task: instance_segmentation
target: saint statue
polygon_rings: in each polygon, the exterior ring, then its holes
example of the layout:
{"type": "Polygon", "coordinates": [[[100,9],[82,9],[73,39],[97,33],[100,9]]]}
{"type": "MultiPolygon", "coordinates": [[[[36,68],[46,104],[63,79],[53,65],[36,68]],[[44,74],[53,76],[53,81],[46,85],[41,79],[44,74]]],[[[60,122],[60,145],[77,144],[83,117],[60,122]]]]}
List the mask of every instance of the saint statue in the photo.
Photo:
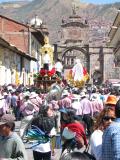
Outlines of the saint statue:
{"type": "Polygon", "coordinates": [[[75,63],[75,64],[71,70],[69,71],[67,79],[68,83],[73,86],[76,87],[80,88],[84,86],[87,80],[88,82],[89,78],[89,75],[85,67],[83,66],[82,65],[80,61],[81,60],[76,58],[75,63]]]}
{"type": "Polygon", "coordinates": [[[75,62],[75,64],[73,68],[72,69],[72,76],[74,77],[74,81],[81,81],[83,78],[84,77],[83,72],[83,67],[80,61],[80,59],[76,59],[75,62]]]}
{"type": "Polygon", "coordinates": [[[42,54],[43,66],[47,66],[48,69],[49,67],[48,71],[51,67],[52,69],[53,61],[53,57],[54,47],[49,44],[49,40],[48,36],[45,36],[44,41],[45,43],[43,47],[41,47],[40,51],[42,54]],[[44,65],[45,63],[49,65],[44,65]],[[49,63],[46,63],[47,62],[49,63]]]}

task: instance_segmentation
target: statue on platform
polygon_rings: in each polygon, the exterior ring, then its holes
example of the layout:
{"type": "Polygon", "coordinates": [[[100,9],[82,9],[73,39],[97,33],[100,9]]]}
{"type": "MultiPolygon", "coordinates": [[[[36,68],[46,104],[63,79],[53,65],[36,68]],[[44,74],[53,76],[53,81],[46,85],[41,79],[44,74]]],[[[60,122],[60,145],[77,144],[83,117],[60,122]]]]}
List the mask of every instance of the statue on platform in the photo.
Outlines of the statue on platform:
{"type": "Polygon", "coordinates": [[[43,47],[41,47],[40,51],[42,55],[42,63],[43,67],[41,67],[40,71],[38,73],[34,74],[34,78],[35,86],[41,90],[41,93],[47,93],[50,89],[52,84],[60,83],[61,81],[61,77],[59,77],[56,71],[56,69],[53,62],[53,54],[54,50],[53,45],[52,47],[49,43],[49,39],[46,35],[44,41],[45,43],[43,47]]]}
{"type": "Polygon", "coordinates": [[[81,64],[80,59],[78,59],[76,58],[74,67],[69,71],[68,75],[67,80],[70,85],[74,87],[80,88],[84,87],[85,83],[89,80],[89,75],[85,67],[81,64]]]}
{"type": "Polygon", "coordinates": [[[53,57],[54,47],[49,44],[49,38],[46,36],[45,35],[44,41],[45,43],[43,47],[41,47],[40,52],[42,53],[43,67],[47,67],[47,70],[50,70],[52,68],[53,64],[53,57]]]}

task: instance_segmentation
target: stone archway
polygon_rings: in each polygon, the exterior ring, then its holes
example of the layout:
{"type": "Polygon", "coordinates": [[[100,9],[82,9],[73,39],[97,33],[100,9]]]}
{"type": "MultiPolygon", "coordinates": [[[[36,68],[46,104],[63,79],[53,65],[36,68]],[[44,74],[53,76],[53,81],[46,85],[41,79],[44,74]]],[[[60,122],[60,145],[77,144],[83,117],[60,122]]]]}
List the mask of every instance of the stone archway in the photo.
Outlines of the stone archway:
{"type": "Polygon", "coordinates": [[[89,68],[90,63],[89,58],[89,48],[87,47],[79,47],[73,46],[71,47],[67,47],[62,53],[62,60],[64,64],[65,68],[65,69],[69,69],[73,67],[74,63],[76,57],[80,59],[83,66],[87,68],[88,72],[89,70],[90,66],[89,68]]]}

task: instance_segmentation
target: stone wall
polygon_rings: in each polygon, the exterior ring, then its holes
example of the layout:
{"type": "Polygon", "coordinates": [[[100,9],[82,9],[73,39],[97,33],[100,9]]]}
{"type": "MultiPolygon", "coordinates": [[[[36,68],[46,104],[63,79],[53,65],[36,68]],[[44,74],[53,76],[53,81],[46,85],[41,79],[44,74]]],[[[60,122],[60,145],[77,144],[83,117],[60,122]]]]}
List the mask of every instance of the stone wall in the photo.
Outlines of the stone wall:
{"type": "Polygon", "coordinates": [[[115,67],[114,70],[114,74],[116,79],[120,79],[120,67],[115,67]]]}
{"type": "Polygon", "coordinates": [[[105,51],[104,56],[104,65],[103,63],[104,67],[103,78],[104,81],[108,79],[112,79],[116,78],[115,74],[114,63],[114,54],[112,53],[108,53],[110,52],[106,53],[105,51]]]}

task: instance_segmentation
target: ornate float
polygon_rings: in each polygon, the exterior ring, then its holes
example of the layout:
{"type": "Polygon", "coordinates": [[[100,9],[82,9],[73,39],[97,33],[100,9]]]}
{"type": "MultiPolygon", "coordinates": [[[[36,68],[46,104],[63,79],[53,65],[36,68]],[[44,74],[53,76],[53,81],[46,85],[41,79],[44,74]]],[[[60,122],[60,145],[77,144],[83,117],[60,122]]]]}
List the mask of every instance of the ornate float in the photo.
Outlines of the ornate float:
{"type": "Polygon", "coordinates": [[[81,61],[80,63],[80,59],[76,59],[76,62],[74,63],[76,63],[73,68],[69,71],[67,78],[67,81],[70,86],[80,88],[84,88],[84,87],[87,81],[88,83],[89,79],[89,75],[86,68],[82,66],[81,61]]]}
{"type": "Polygon", "coordinates": [[[41,47],[40,51],[42,54],[42,62],[43,68],[41,68],[39,72],[35,74],[34,75],[34,83],[35,87],[39,88],[40,89],[42,93],[46,93],[49,92],[49,91],[51,87],[54,83],[59,83],[61,82],[61,78],[56,74],[56,71],[54,67],[53,69],[53,54],[54,50],[53,45],[52,47],[49,43],[49,39],[46,35],[44,41],[45,41],[45,45],[42,47],[41,47]],[[49,58],[48,64],[48,68],[47,70],[44,66],[45,55],[47,52],[47,61],[49,58]]]}
{"type": "Polygon", "coordinates": [[[60,77],[58,77],[58,75],[56,73],[55,68],[52,68],[52,69],[48,71],[44,69],[41,69],[38,73],[34,74],[34,83],[36,87],[40,89],[42,93],[46,93],[50,90],[51,86],[55,83],[58,83],[58,85],[61,81],[60,77]]]}

